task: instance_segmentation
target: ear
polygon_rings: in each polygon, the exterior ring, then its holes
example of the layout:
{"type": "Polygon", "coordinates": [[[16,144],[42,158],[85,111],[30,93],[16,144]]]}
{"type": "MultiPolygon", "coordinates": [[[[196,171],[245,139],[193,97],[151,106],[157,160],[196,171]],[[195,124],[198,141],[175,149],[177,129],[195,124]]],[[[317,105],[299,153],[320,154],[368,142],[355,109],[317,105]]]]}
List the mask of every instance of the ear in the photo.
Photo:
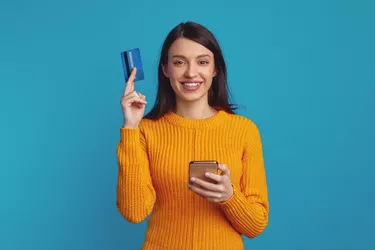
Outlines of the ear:
{"type": "Polygon", "coordinates": [[[216,67],[213,73],[213,77],[214,77],[218,74],[217,73],[216,67]]]}
{"type": "Polygon", "coordinates": [[[167,71],[167,65],[163,64],[162,67],[163,72],[166,77],[169,78],[169,75],[167,71]]]}

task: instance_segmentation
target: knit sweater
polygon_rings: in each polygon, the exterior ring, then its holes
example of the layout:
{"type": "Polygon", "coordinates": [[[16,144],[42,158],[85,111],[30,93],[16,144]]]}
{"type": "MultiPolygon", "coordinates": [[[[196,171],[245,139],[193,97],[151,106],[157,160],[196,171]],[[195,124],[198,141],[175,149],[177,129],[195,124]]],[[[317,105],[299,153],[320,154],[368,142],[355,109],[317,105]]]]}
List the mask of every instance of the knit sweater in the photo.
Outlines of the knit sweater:
{"type": "Polygon", "coordinates": [[[206,250],[231,249],[235,250],[244,248],[242,235],[252,238],[262,233],[268,223],[268,216],[269,206],[265,171],[262,150],[261,138],[257,126],[248,118],[220,110],[214,115],[206,119],[194,120],[180,116],[173,112],[168,113],[158,120],[151,120],[143,118],[138,128],[128,128],[120,127],[120,140],[117,146],[118,165],[117,208],[124,218],[131,223],[140,223],[150,215],[144,243],[141,249],[169,249],[180,250],[189,249],[206,250]],[[194,160],[215,160],[227,166],[230,171],[230,178],[233,189],[233,195],[226,201],[219,203],[209,201],[195,193],[187,187],[189,171],[189,162],[194,160]]]}

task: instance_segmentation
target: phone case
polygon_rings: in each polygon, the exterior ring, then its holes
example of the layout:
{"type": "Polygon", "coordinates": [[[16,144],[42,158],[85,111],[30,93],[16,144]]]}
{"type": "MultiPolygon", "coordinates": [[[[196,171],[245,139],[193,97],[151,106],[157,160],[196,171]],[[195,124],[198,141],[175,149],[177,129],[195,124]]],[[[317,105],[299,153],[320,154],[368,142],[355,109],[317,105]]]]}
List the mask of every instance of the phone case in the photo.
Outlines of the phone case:
{"type": "MultiPolygon", "coordinates": [[[[191,177],[195,177],[208,182],[212,183],[216,183],[215,181],[206,177],[205,174],[207,172],[218,174],[218,162],[213,160],[211,161],[194,161],[190,162],[189,167],[189,183],[191,177]]],[[[192,185],[199,187],[199,185],[195,183],[192,183],[192,185]]]]}

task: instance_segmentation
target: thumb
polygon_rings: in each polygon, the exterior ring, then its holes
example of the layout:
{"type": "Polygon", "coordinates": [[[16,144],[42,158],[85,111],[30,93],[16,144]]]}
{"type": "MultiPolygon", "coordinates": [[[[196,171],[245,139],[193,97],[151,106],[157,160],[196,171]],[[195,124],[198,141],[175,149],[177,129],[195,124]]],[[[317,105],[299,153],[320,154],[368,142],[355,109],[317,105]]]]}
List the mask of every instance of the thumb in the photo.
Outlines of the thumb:
{"type": "Polygon", "coordinates": [[[222,175],[230,176],[230,171],[228,167],[227,168],[226,164],[219,164],[218,166],[221,171],[222,171],[222,175]]]}

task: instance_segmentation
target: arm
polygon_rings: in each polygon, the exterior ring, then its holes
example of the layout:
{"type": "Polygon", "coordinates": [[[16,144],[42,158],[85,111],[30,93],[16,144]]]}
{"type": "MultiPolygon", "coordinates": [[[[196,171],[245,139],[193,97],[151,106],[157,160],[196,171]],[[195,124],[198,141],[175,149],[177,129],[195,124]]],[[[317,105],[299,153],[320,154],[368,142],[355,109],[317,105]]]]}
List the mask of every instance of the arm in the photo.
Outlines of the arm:
{"type": "Polygon", "coordinates": [[[250,238],[254,238],[263,232],[268,223],[268,218],[269,206],[266,179],[260,134],[255,124],[252,124],[251,128],[247,133],[242,161],[243,171],[239,187],[232,184],[233,188],[233,196],[228,200],[218,204],[220,206],[235,229],[242,234],[250,238]]]}
{"type": "Polygon", "coordinates": [[[140,128],[133,129],[121,127],[120,130],[120,141],[117,147],[117,155],[119,167],[118,172],[117,197],[117,207],[119,211],[127,221],[134,223],[140,223],[151,213],[156,199],[156,194],[152,184],[149,168],[149,164],[145,138],[140,128]]]}

